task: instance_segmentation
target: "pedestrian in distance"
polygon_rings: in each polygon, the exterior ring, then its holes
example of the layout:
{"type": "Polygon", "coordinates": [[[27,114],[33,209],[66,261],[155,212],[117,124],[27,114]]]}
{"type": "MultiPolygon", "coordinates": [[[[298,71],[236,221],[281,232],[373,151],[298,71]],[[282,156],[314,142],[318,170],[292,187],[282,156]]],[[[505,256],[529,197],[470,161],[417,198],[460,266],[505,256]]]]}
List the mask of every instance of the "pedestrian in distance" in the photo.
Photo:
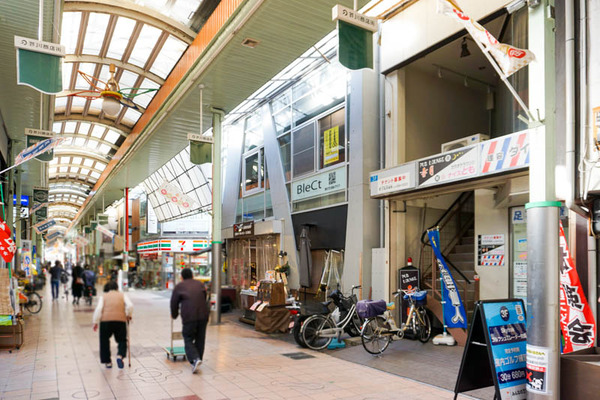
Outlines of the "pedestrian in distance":
{"type": "Polygon", "coordinates": [[[59,289],[61,277],[64,270],[61,265],[60,261],[56,260],[54,265],[51,269],[50,267],[51,283],[52,297],[54,301],[58,298],[59,294],[59,289]]]}
{"type": "Polygon", "coordinates": [[[84,284],[83,277],[83,272],[84,270],[78,262],[74,268],[73,267],[72,274],[72,286],[73,304],[79,304],[80,298],[82,297],[84,284]]]}
{"type": "Polygon", "coordinates": [[[182,322],[182,334],[184,342],[186,357],[192,366],[192,373],[195,373],[202,362],[205,344],[205,335],[209,314],[207,304],[206,288],[202,282],[193,279],[193,274],[190,268],[185,268],[180,272],[183,280],[175,286],[171,298],[171,315],[174,320],[181,314],[182,322]]]}
{"type": "Polygon", "coordinates": [[[116,363],[121,370],[124,366],[123,360],[127,355],[127,322],[131,320],[133,309],[133,305],[127,296],[118,290],[118,285],[114,282],[108,282],[104,287],[104,293],[99,301],[93,316],[93,329],[95,333],[99,329],[99,337],[100,355],[101,363],[105,364],[106,368],[112,368],[111,354],[110,349],[110,339],[113,334],[118,345],[118,349],[116,363]]]}

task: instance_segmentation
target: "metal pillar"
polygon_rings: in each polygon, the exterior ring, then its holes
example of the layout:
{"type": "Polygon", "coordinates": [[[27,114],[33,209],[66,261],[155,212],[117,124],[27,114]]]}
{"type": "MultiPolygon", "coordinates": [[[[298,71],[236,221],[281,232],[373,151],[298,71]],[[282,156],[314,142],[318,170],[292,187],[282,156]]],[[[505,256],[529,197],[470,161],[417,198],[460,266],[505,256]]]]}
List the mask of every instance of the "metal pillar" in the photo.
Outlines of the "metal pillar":
{"type": "Polygon", "coordinates": [[[122,279],[122,285],[121,290],[128,291],[128,260],[129,238],[129,192],[129,188],[125,188],[124,191],[125,200],[124,209],[125,210],[124,221],[125,226],[124,229],[124,243],[123,256],[122,279]]]}
{"type": "Polygon", "coordinates": [[[15,173],[16,175],[16,207],[15,218],[16,222],[15,233],[15,243],[17,250],[15,254],[14,263],[14,271],[21,269],[21,242],[22,232],[21,209],[21,198],[22,194],[21,177],[22,172],[18,168],[15,173]]]}
{"type": "Polygon", "coordinates": [[[527,399],[558,399],[560,395],[559,306],[559,208],[561,204],[556,201],[555,169],[556,165],[555,84],[555,22],[551,11],[554,4],[554,0],[542,0],[538,6],[529,8],[529,48],[536,56],[536,62],[529,65],[529,108],[541,124],[534,122],[538,127],[532,132],[531,143],[535,143],[530,152],[530,170],[529,183],[530,203],[526,204],[528,227],[527,231],[528,249],[527,331],[528,366],[533,370],[537,366],[546,368],[545,375],[536,377],[544,380],[541,389],[528,384],[527,391],[527,399]]]}
{"type": "Polygon", "coordinates": [[[225,113],[221,110],[212,108],[213,118],[213,136],[214,142],[212,150],[212,214],[213,218],[212,233],[212,250],[211,254],[212,258],[211,288],[210,309],[210,321],[211,325],[219,324],[221,319],[221,288],[222,242],[221,225],[222,203],[221,199],[222,195],[221,188],[221,155],[222,121],[225,113]]]}

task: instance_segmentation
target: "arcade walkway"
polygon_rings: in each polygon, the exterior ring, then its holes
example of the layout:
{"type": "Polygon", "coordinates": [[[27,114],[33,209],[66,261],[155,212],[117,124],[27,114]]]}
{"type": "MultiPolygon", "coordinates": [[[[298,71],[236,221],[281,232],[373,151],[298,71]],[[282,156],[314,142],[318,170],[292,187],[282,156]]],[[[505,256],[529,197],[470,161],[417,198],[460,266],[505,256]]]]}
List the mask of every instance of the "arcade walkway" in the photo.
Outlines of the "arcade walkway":
{"type": "MultiPolygon", "coordinates": [[[[45,288],[44,306],[40,314],[27,317],[25,342],[21,350],[11,353],[0,351],[0,399],[200,399],[204,400],[281,399],[350,399],[354,400],[399,399],[452,399],[453,394],[448,391],[423,384],[357,364],[332,357],[324,353],[301,350],[296,346],[247,329],[242,329],[234,322],[224,322],[220,327],[209,327],[205,360],[198,374],[192,375],[188,362],[167,360],[162,346],[168,345],[170,327],[167,296],[151,291],[137,291],[129,294],[135,306],[134,317],[131,327],[132,365],[122,370],[117,369],[113,361],[113,369],[107,370],[99,363],[97,334],[93,332],[91,323],[92,309],[84,305],[74,306],[62,299],[52,303],[49,288],[45,288]],[[284,355],[300,352],[314,357],[295,360],[284,355]]],[[[116,351],[113,345],[113,358],[116,351]]]]}

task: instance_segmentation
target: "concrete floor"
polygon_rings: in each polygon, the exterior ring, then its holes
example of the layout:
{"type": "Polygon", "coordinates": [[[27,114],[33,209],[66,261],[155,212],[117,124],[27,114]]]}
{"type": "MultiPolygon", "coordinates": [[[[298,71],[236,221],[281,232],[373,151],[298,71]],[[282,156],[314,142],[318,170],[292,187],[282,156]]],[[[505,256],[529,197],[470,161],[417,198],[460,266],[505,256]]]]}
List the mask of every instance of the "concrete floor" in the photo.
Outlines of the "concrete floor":
{"type": "MultiPolygon", "coordinates": [[[[223,325],[208,327],[205,360],[198,374],[192,374],[188,362],[167,360],[163,347],[169,344],[170,330],[170,318],[168,308],[168,296],[151,291],[136,291],[129,294],[135,308],[131,331],[132,367],[121,370],[117,368],[107,369],[98,361],[98,334],[93,332],[91,320],[93,308],[82,305],[74,306],[64,299],[52,302],[48,287],[44,291],[44,305],[40,314],[26,317],[25,342],[21,349],[11,354],[7,351],[0,351],[0,399],[173,399],[232,400],[255,399],[338,399],[359,400],[392,399],[453,399],[453,392],[342,359],[364,349],[357,347],[335,352],[316,352],[300,349],[294,344],[271,335],[266,335],[242,327],[234,318],[226,317],[223,325]],[[301,359],[289,358],[289,353],[300,353],[301,359]]],[[[395,360],[393,350],[381,360],[395,360]]],[[[117,349],[113,345],[113,356],[117,349]]]]}

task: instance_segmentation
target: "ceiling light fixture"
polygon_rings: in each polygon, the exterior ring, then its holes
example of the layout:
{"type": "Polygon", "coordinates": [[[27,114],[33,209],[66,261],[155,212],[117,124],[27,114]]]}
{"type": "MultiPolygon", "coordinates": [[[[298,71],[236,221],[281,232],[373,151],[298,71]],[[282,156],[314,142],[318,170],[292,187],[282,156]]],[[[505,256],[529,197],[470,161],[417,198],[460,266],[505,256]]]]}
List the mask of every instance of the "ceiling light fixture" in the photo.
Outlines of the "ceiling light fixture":
{"type": "Polygon", "coordinates": [[[108,81],[107,81],[105,90],[100,93],[100,97],[103,99],[102,104],[102,109],[104,113],[110,116],[116,116],[121,109],[121,105],[120,101],[123,99],[123,95],[119,92],[119,88],[118,84],[114,78],[115,70],[115,65],[111,63],[109,67],[110,77],[108,81]]]}
{"type": "Polygon", "coordinates": [[[468,38],[464,37],[463,38],[461,45],[461,49],[460,58],[462,58],[470,56],[471,54],[468,48],[467,39],[468,38]]]}

